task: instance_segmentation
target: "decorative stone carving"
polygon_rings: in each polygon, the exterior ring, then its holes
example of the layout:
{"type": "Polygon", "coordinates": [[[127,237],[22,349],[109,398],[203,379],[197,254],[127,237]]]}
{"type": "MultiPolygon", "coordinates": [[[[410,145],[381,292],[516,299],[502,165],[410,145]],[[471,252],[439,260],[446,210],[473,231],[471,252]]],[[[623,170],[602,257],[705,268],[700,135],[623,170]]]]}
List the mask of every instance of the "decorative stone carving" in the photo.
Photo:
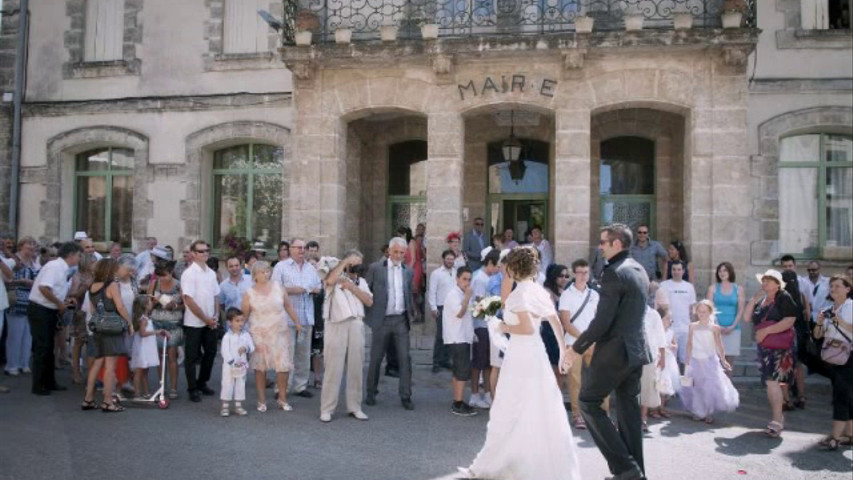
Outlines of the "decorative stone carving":
{"type": "Polygon", "coordinates": [[[728,45],[723,47],[724,61],[727,66],[735,67],[746,68],[748,57],[750,53],[753,49],[753,45],[728,45]]]}
{"type": "Polygon", "coordinates": [[[568,71],[575,70],[583,68],[585,58],[588,52],[587,48],[579,48],[581,49],[562,50],[563,64],[563,68],[568,71]]]}
{"type": "Polygon", "coordinates": [[[286,63],[287,68],[290,70],[295,78],[301,81],[308,81],[313,80],[316,70],[316,65],[314,62],[307,60],[301,60],[299,61],[291,61],[286,63]]]}
{"type": "Polygon", "coordinates": [[[449,81],[453,70],[453,65],[454,61],[453,57],[443,54],[436,54],[431,56],[431,62],[432,68],[436,76],[442,84],[449,81]]]}

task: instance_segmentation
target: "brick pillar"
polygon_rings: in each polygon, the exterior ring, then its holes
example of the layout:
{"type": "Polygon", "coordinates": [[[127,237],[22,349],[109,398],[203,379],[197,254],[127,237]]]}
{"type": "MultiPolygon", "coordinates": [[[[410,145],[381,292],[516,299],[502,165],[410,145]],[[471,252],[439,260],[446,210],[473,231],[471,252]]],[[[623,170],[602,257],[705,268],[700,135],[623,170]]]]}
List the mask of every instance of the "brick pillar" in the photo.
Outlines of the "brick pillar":
{"type": "Polygon", "coordinates": [[[332,255],[340,255],[342,249],[346,226],[347,163],[346,158],[346,125],[333,113],[322,110],[322,90],[315,88],[297,88],[295,99],[296,119],[293,140],[293,156],[285,160],[284,173],[290,180],[289,191],[285,193],[286,202],[283,213],[283,232],[287,237],[298,236],[307,240],[314,239],[320,243],[322,251],[332,255]]]}
{"type": "Polygon", "coordinates": [[[578,258],[588,258],[590,247],[589,243],[591,226],[590,217],[591,211],[590,204],[591,194],[590,177],[591,173],[590,148],[590,109],[561,109],[556,112],[556,138],[554,174],[554,199],[553,203],[554,235],[553,244],[556,261],[567,264],[578,258]]]}
{"type": "Polygon", "coordinates": [[[464,120],[457,113],[437,113],[429,115],[427,128],[428,136],[427,184],[427,223],[426,236],[428,272],[440,264],[440,252],[446,249],[445,236],[452,231],[460,231],[462,225],[463,189],[464,120]]]}

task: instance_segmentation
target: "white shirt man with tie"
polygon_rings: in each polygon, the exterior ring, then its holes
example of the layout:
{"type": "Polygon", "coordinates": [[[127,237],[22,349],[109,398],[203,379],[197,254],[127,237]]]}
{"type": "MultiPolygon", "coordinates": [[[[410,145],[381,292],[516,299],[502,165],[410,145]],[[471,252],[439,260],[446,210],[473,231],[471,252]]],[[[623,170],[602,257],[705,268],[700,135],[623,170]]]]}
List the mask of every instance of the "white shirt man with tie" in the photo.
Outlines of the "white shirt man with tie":
{"type": "Polygon", "coordinates": [[[380,367],[389,341],[394,341],[399,361],[399,393],[403,407],[408,410],[413,410],[411,386],[411,364],[409,338],[410,324],[413,318],[414,310],[411,298],[413,273],[403,262],[408,245],[404,239],[397,237],[390,239],[388,258],[371,264],[365,277],[369,288],[374,293],[374,304],[367,309],[365,320],[372,330],[372,343],[368,373],[365,405],[372,406],[376,404],[380,367]]]}
{"type": "Polygon", "coordinates": [[[442,330],[443,326],[442,322],[444,301],[448,294],[456,285],[456,269],[454,265],[456,257],[453,251],[448,249],[442,253],[442,265],[430,274],[428,285],[427,300],[431,312],[436,322],[436,328],[433,352],[433,365],[432,370],[435,374],[443,368],[450,368],[449,356],[445,347],[442,330]]]}

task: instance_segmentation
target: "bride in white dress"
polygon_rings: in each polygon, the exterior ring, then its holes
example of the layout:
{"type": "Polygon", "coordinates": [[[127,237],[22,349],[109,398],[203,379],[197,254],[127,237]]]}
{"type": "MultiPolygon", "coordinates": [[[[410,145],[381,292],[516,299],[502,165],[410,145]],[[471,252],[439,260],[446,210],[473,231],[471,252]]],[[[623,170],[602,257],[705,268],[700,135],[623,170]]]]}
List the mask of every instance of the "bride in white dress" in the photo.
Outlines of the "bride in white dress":
{"type": "MultiPolygon", "coordinates": [[[[538,269],[538,259],[530,248],[515,248],[508,256],[507,272],[517,283],[515,290],[507,297],[504,310],[504,323],[499,329],[511,335],[506,350],[495,397],[491,408],[485,444],[470,467],[458,469],[468,478],[503,480],[581,480],[575,447],[561,393],[556,382],[539,332],[540,322],[548,320],[560,340],[564,333],[553,304],[547,291],[534,282],[538,269]]],[[[565,353],[565,345],[560,343],[561,360],[565,353]]]]}

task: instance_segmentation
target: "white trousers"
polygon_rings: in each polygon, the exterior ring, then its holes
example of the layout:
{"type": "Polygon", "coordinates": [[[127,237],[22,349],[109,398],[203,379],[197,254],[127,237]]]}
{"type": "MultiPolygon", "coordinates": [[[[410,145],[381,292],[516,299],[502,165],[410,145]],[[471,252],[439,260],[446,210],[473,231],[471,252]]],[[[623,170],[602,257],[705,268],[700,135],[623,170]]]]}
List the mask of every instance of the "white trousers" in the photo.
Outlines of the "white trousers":
{"type": "MultiPolygon", "coordinates": [[[[5,368],[8,372],[17,369],[29,368],[32,346],[32,337],[27,316],[10,313],[6,309],[7,328],[6,351],[7,363],[5,368]]],[[[0,318],[0,328],[2,328],[2,321],[0,318]]]]}
{"type": "Polygon", "coordinates": [[[346,372],[346,403],[348,412],[354,412],[361,411],[361,405],[363,389],[363,369],[365,344],[364,333],[364,325],[362,319],[355,319],[336,323],[325,322],[323,355],[324,361],[324,370],[323,385],[321,393],[321,413],[333,414],[338,402],[342,380],[346,372]]]}
{"type": "Polygon", "coordinates": [[[223,401],[245,401],[245,388],[247,375],[243,375],[238,377],[233,376],[231,372],[231,368],[228,364],[223,364],[222,369],[222,378],[220,399],[223,401]]]}
{"type": "Polygon", "coordinates": [[[290,374],[289,381],[289,391],[293,393],[298,393],[303,391],[307,388],[310,374],[311,358],[311,343],[313,335],[313,326],[308,326],[302,325],[301,332],[297,335],[295,328],[290,328],[293,362],[294,367],[290,374]]]}

